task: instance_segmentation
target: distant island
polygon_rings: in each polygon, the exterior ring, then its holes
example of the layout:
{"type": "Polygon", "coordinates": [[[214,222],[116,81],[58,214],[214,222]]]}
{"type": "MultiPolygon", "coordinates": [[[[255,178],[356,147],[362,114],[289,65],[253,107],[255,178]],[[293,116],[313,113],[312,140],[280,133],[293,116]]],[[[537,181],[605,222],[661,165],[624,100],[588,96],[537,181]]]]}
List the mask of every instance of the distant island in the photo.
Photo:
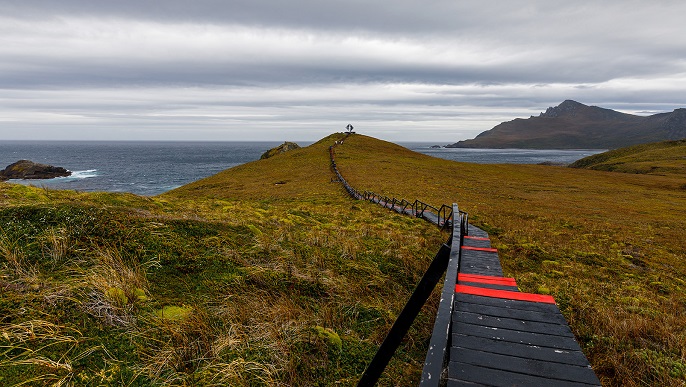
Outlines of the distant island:
{"type": "Polygon", "coordinates": [[[445,146],[449,148],[502,148],[545,149],[614,149],[638,144],[686,138],[686,108],[680,108],[668,113],[662,113],[649,116],[637,116],[595,106],[588,106],[572,100],[566,100],[557,106],[549,108],[538,116],[532,116],[527,119],[516,119],[502,123],[487,131],[481,133],[476,138],[462,141],[445,146]]]}
{"type": "Polygon", "coordinates": [[[7,166],[4,170],[0,170],[0,181],[12,179],[49,179],[57,177],[65,177],[69,176],[73,173],[62,167],[57,167],[50,165],[42,164],[27,160],[20,160],[7,166]]]}

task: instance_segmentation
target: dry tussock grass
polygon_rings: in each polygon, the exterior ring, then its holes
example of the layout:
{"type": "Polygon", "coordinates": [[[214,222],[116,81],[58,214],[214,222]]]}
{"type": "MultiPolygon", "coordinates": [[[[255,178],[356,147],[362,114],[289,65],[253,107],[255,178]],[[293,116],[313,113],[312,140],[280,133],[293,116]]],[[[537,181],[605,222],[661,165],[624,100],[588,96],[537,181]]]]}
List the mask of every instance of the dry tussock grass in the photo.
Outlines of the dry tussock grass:
{"type": "Polygon", "coordinates": [[[243,326],[218,319],[216,315],[211,315],[199,308],[194,308],[190,314],[182,320],[177,320],[160,317],[155,317],[146,322],[148,329],[138,332],[136,336],[143,344],[141,355],[143,363],[138,372],[145,375],[153,381],[165,385],[186,385],[190,384],[209,385],[252,385],[256,382],[272,384],[276,368],[273,364],[244,359],[240,355],[257,342],[261,341],[261,337],[242,331],[243,326]]]}
{"type": "Polygon", "coordinates": [[[84,345],[87,341],[77,329],[43,320],[32,320],[14,324],[0,324],[0,368],[32,369],[31,376],[18,385],[30,385],[39,384],[56,386],[71,385],[76,371],[71,365],[99,351],[106,352],[101,345],[90,346],[84,345]],[[54,348],[59,348],[59,357],[54,355],[54,348]]]}
{"type": "Polygon", "coordinates": [[[135,323],[135,312],[139,306],[149,298],[148,282],[146,274],[146,269],[152,265],[157,265],[156,261],[149,261],[146,265],[142,265],[135,257],[130,257],[126,262],[121,254],[117,249],[112,247],[99,249],[94,259],[95,263],[92,268],[87,271],[83,279],[87,293],[83,307],[86,312],[101,319],[110,325],[127,326],[135,323]]]}
{"type": "Polygon", "coordinates": [[[35,288],[39,288],[39,271],[36,266],[28,262],[26,255],[17,241],[12,241],[0,230],[0,255],[3,259],[2,266],[2,272],[10,281],[18,284],[18,286],[35,288]]]}

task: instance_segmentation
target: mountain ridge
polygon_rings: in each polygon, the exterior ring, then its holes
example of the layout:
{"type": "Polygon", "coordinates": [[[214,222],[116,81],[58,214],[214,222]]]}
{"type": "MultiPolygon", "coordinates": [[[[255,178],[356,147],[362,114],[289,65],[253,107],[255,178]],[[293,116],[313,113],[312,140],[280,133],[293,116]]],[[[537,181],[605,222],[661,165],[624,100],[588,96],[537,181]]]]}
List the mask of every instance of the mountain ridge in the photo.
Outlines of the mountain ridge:
{"type": "Polygon", "coordinates": [[[680,108],[668,113],[660,113],[648,116],[638,116],[596,106],[590,106],[571,100],[566,100],[557,106],[548,108],[537,116],[526,119],[519,118],[504,122],[487,131],[482,132],[473,139],[465,140],[445,146],[449,148],[514,148],[537,149],[613,149],[645,143],[680,139],[686,137],[686,108],[680,108]]]}

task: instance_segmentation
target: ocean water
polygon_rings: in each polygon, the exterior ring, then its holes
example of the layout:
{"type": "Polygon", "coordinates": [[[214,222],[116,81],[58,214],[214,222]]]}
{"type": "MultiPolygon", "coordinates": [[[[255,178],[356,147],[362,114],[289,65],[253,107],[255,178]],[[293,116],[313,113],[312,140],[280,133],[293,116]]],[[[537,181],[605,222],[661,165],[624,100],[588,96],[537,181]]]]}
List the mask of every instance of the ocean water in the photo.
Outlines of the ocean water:
{"type": "MultiPolygon", "coordinates": [[[[11,180],[13,182],[57,189],[88,191],[129,192],[141,195],[156,195],[241,164],[256,160],[267,150],[281,144],[277,142],[51,142],[29,141],[0,141],[0,169],[21,159],[63,167],[73,172],[71,176],[47,180],[11,180]]],[[[601,151],[597,150],[533,150],[511,149],[463,149],[431,148],[432,143],[399,143],[406,147],[421,153],[450,160],[480,163],[509,163],[532,164],[547,162],[566,164],[601,151]]],[[[305,147],[310,142],[297,142],[305,147]]]]}
{"type": "Polygon", "coordinates": [[[523,149],[483,149],[461,148],[430,148],[436,143],[400,143],[400,145],[420,153],[436,157],[454,161],[490,164],[495,163],[528,164],[537,164],[546,163],[566,165],[585,157],[605,151],[596,149],[584,150],[545,150],[523,149]]]}
{"type": "Polygon", "coordinates": [[[130,192],[141,195],[156,195],[244,163],[259,159],[262,153],[271,148],[278,146],[281,142],[44,142],[22,141],[1,141],[0,146],[0,170],[20,159],[28,159],[35,162],[64,167],[72,172],[72,176],[47,180],[11,180],[14,182],[57,189],[90,191],[130,192]]]}

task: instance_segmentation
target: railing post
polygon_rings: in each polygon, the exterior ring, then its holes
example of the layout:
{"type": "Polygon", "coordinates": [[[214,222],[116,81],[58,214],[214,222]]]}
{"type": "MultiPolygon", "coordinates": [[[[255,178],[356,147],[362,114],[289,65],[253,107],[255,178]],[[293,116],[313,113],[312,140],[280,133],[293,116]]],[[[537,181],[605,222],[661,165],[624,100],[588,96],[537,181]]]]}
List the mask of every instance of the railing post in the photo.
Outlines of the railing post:
{"type": "Polygon", "coordinates": [[[358,387],[368,386],[370,387],[375,385],[400,343],[433,290],[445,271],[450,257],[450,247],[444,243],[436,255],[405,306],[397,318],[391,329],[357,384],[358,387]]]}

